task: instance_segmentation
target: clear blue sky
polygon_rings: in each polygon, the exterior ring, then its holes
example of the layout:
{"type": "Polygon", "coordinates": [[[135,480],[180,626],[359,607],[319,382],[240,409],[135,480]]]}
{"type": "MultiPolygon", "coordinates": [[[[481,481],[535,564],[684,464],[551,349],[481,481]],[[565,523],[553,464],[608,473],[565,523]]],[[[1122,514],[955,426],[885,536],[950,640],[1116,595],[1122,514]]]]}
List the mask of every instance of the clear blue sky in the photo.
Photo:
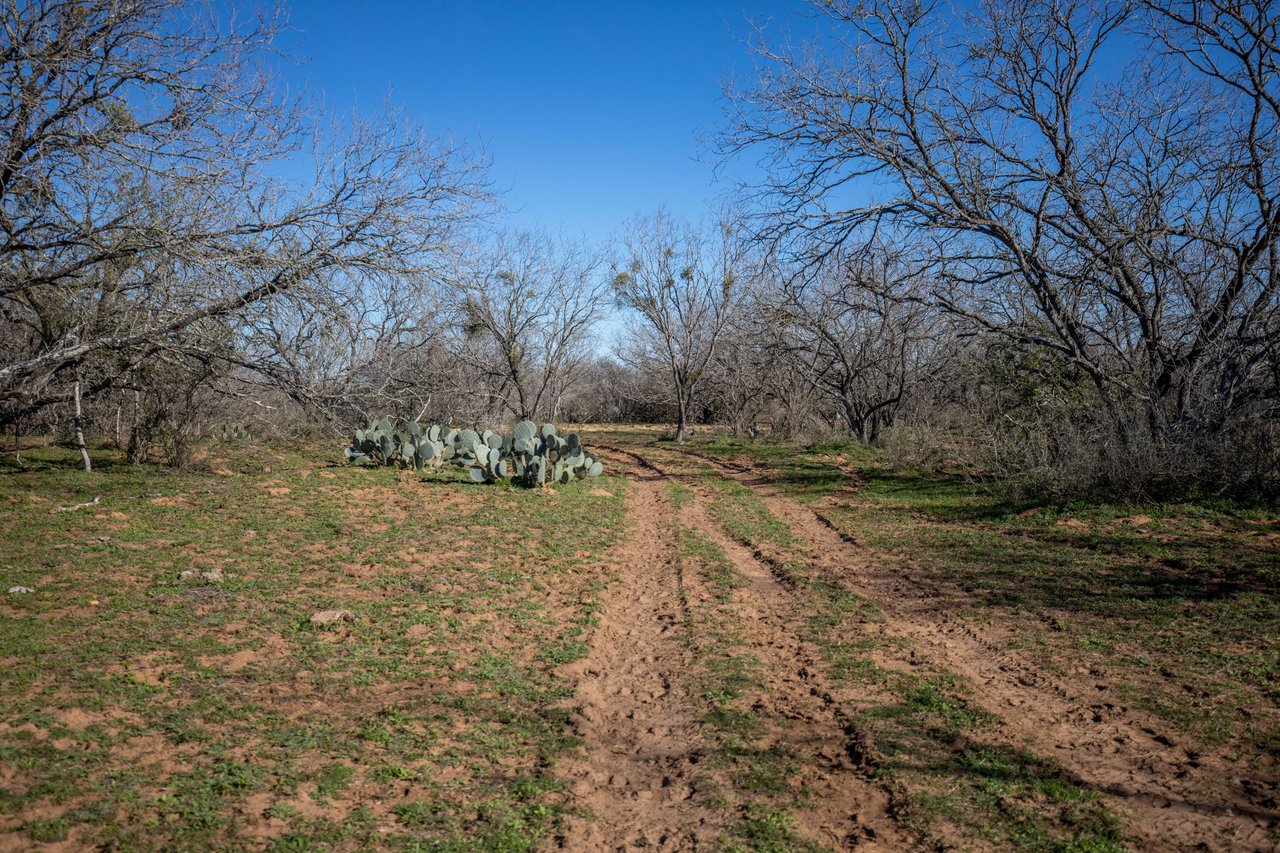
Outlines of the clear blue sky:
{"type": "Polygon", "coordinates": [[[493,161],[491,175],[516,226],[538,225],[602,242],[635,213],[650,213],[664,203],[676,213],[694,218],[708,210],[725,185],[715,182],[710,154],[697,141],[720,125],[722,83],[733,73],[750,74],[753,61],[744,42],[750,35],[747,17],[802,34],[816,26],[799,0],[665,0],[661,2],[467,1],[293,0],[291,44],[306,62],[287,71],[290,81],[323,94],[330,109],[378,110],[389,92],[394,103],[428,128],[482,143],[493,161]]]}

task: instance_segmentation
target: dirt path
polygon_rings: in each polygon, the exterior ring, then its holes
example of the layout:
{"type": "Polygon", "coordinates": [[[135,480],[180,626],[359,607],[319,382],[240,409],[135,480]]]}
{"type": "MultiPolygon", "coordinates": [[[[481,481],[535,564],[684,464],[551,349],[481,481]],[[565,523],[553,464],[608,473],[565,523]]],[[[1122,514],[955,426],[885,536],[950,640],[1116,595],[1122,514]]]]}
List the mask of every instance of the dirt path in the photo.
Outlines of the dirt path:
{"type": "Polygon", "coordinates": [[[757,703],[778,726],[768,734],[795,755],[813,805],[794,814],[796,833],[831,850],[897,850],[911,845],[888,815],[889,793],[859,764],[860,742],[831,698],[823,675],[820,654],[793,631],[789,593],[749,551],[724,537],[696,505],[678,512],[663,493],[664,473],[642,457],[615,451],[609,463],[626,465],[629,478],[628,511],[635,525],[619,558],[619,580],[606,591],[586,657],[561,671],[574,680],[579,711],[573,723],[584,744],[579,758],[561,762],[556,769],[569,781],[571,814],[557,843],[565,850],[700,850],[717,848],[731,814],[694,793],[700,765],[714,750],[714,738],[703,722],[706,712],[693,693],[700,675],[691,652],[696,611],[716,598],[701,580],[684,571],[672,533],[675,517],[720,545],[748,584],[734,593],[732,611],[746,651],[760,660],[766,695],[757,703]]]}
{"type": "Polygon", "coordinates": [[[1124,705],[1105,681],[1086,672],[1048,674],[1004,642],[1002,626],[983,624],[980,630],[952,616],[954,601],[914,583],[906,574],[845,540],[821,513],[782,495],[749,468],[698,456],[724,474],[751,488],[810,548],[815,559],[840,576],[849,588],[885,609],[887,633],[911,638],[933,663],[969,679],[979,706],[998,717],[1010,742],[1052,758],[1080,782],[1107,795],[1118,813],[1126,816],[1126,830],[1152,849],[1275,850],[1268,828],[1280,822],[1275,783],[1245,778],[1248,773],[1223,757],[1166,732],[1166,724],[1153,715],[1124,705]]]}
{"type": "Polygon", "coordinates": [[[814,806],[792,815],[802,834],[829,849],[900,850],[910,847],[910,839],[888,817],[893,807],[889,791],[872,779],[874,769],[867,762],[866,744],[834,697],[819,648],[801,638],[793,594],[775,575],[771,567],[750,550],[725,535],[697,506],[687,513],[708,536],[721,547],[748,585],[737,594],[734,607],[745,643],[760,663],[766,694],[758,703],[770,718],[785,720],[784,728],[774,736],[790,750],[806,757],[805,785],[814,806]]]}
{"type": "Polygon", "coordinates": [[[706,748],[699,721],[700,713],[689,692],[691,669],[690,652],[680,636],[687,615],[682,592],[682,577],[669,525],[662,523],[664,511],[659,475],[634,471],[626,507],[634,525],[618,561],[619,579],[606,591],[586,657],[563,668],[562,673],[576,682],[575,701],[581,706],[572,723],[583,744],[582,757],[558,763],[557,771],[568,780],[573,804],[558,846],[572,851],[709,849],[720,829],[713,814],[692,801],[691,777],[706,748]]]}

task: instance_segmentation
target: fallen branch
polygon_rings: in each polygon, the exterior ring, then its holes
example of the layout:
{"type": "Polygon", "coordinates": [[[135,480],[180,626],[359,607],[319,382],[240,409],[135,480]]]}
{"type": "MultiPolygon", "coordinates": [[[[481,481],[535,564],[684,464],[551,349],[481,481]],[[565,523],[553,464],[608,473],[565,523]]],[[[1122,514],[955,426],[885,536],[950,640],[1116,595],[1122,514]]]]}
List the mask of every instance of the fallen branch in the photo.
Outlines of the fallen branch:
{"type": "Polygon", "coordinates": [[[97,505],[101,501],[101,496],[96,496],[92,501],[71,506],[59,507],[57,512],[68,512],[90,507],[97,505]]]}

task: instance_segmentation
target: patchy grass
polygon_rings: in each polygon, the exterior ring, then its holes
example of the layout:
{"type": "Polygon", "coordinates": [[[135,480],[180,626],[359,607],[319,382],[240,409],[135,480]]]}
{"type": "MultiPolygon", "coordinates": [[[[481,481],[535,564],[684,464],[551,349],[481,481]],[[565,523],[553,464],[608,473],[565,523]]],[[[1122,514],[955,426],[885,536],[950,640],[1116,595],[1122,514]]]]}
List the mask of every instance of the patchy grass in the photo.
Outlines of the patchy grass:
{"type": "Polygon", "coordinates": [[[679,556],[700,567],[706,581],[715,592],[719,601],[724,603],[730,600],[733,590],[741,588],[745,585],[745,580],[740,573],[727,558],[722,547],[695,528],[688,527],[677,523],[674,527],[679,556]]]}
{"type": "MultiPolygon", "coordinates": [[[[275,452],[250,446],[214,449],[208,472],[133,468],[108,451],[96,452],[98,471],[84,475],[74,452],[51,445],[0,459],[0,591],[19,584],[36,590],[0,602],[0,848],[54,844],[111,849],[410,849],[522,851],[547,843],[565,802],[555,763],[575,742],[567,722],[569,687],[556,668],[580,657],[611,569],[606,553],[624,529],[622,478],[566,486],[555,493],[472,485],[451,470],[416,474],[331,465],[327,447],[275,452]],[[316,626],[310,615],[340,608],[351,618],[316,626]]],[[[1217,742],[1243,766],[1280,757],[1279,520],[1267,510],[1225,504],[1016,506],[963,477],[892,469],[874,451],[833,445],[807,448],[700,441],[691,450],[740,462],[823,513],[842,533],[906,569],[913,582],[946,594],[960,618],[994,627],[1049,669],[1082,669],[1186,731],[1217,742]]],[[[869,737],[869,765],[900,793],[896,813],[929,845],[1046,850],[1118,850],[1116,823],[1092,791],[1068,781],[1051,763],[997,742],[959,679],[923,666],[904,669],[877,607],[833,577],[752,492],[691,458],[680,481],[665,486],[673,507],[703,511],[728,537],[677,522],[678,554],[701,591],[690,603],[698,694],[716,747],[695,795],[727,809],[726,849],[804,851],[805,769],[786,738],[788,719],[770,709],[765,666],[744,640],[736,600],[746,581],[718,543],[731,539],[755,551],[793,591],[804,636],[823,652],[828,676],[845,691],[852,726],[869,737]]],[[[646,447],[653,433],[592,432],[590,440],[646,447]]]]}
{"type": "MultiPolygon", "coordinates": [[[[722,840],[727,851],[806,851],[822,849],[807,843],[793,831],[793,813],[810,807],[803,785],[805,770],[784,745],[787,721],[763,709],[758,700],[768,692],[763,663],[752,651],[742,632],[734,594],[748,583],[724,551],[703,529],[676,521],[676,539],[684,572],[697,578],[691,582],[713,593],[715,598],[688,600],[691,612],[687,635],[694,654],[697,674],[696,694],[705,712],[704,721],[714,747],[703,774],[694,787],[703,801],[728,813],[727,836],[722,840]]],[[[665,487],[677,509],[694,503],[694,491],[674,480],[665,487]]]]}
{"type": "Polygon", "coordinates": [[[209,472],[130,467],[111,451],[97,450],[93,475],[77,471],[75,453],[49,445],[0,461],[0,586],[28,585],[35,593],[3,596],[0,611],[0,846],[19,848],[62,841],[81,847],[136,849],[428,849],[510,851],[534,849],[555,825],[565,796],[555,775],[556,758],[574,746],[563,704],[570,688],[554,671],[586,650],[582,640],[608,576],[605,553],[622,531],[624,479],[614,477],[546,492],[464,484],[449,470],[423,475],[331,465],[332,448],[214,448],[209,472]],[[313,612],[349,610],[351,619],[314,626],[313,612]],[[99,496],[94,507],[58,512],[99,496]],[[602,485],[613,497],[590,493],[602,485]]]}
{"type": "Polygon", "coordinates": [[[730,830],[730,840],[726,847],[727,853],[744,853],[749,850],[758,853],[816,853],[824,848],[798,838],[794,831],[794,819],[786,813],[769,811],[756,807],[749,807],[742,819],[735,823],[730,830]]]}
{"type": "Polygon", "coordinates": [[[770,513],[747,486],[713,473],[704,476],[716,494],[712,504],[712,512],[715,519],[733,539],[750,546],[771,545],[786,548],[797,546],[797,541],[789,527],[770,513]]]}
{"type": "Polygon", "coordinates": [[[947,593],[963,617],[976,622],[1000,623],[1049,670],[1068,667],[1114,684],[1121,698],[1163,716],[1178,730],[1226,746],[1243,764],[1280,761],[1280,516],[1274,509],[1223,502],[1132,505],[1076,502],[1046,506],[1010,502],[988,484],[957,472],[944,474],[892,468],[876,451],[856,446],[755,445],[721,439],[694,444],[693,451],[746,464],[790,495],[813,504],[848,537],[909,569],[914,582],[947,593]]]}
{"type": "MultiPolygon", "coordinates": [[[[870,630],[882,620],[876,605],[850,592],[805,551],[795,536],[749,488],[711,476],[712,514],[731,536],[783,568],[799,599],[799,611],[807,614],[807,637],[822,649],[830,676],[851,689],[853,713],[849,722],[874,745],[874,755],[864,757],[902,793],[897,816],[929,846],[975,845],[1028,850],[1120,850],[1119,825],[1094,792],[1068,780],[1055,766],[1030,754],[991,742],[989,735],[994,719],[970,703],[965,685],[952,675],[923,668],[909,673],[878,666],[874,654],[881,645],[898,641],[870,630]]],[[[719,710],[726,752],[749,767],[738,783],[748,790],[778,792],[785,790],[786,758],[752,749],[753,721],[728,705],[719,710]]],[[[756,801],[733,828],[730,849],[755,850],[809,849],[792,835],[789,812],[756,801]]]]}
{"type": "MultiPolygon", "coordinates": [[[[929,847],[992,847],[1028,850],[1119,850],[1119,825],[1094,792],[1070,781],[1053,764],[995,743],[994,719],[970,703],[965,684],[954,676],[920,667],[908,673],[880,666],[876,654],[884,645],[905,641],[880,634],[881,614],[873,603],[847,590],[750,488],[726,479],[695,459],[682,462],[663,453],[663,466],[700,485],[706,512],[733,539],[752,550],[792,589],[804,636],[823,652],[829,677],[845,690],[849,723],[873,748],[863,759],[899,793],[895,814],[929,847]]],[[[715,582],[733,569],[726,555],[701,531],[679,532],[703,538],[705,547],[684,550],[685,565],[717,593],[716,606],[700,612],[693,632],[708,723],[716,743],[714,789],[735,814],[723,842],[729,851],[817,850],[795,827],[813,805],[804,786],[806,770],[788,747],[789,721],[767,710],[768,678],[763,662],[749,652],[735,608],[735,591],[715,582]]],[[[682,484],[666,487],[689,503],[692,491],[682,484]]]]}

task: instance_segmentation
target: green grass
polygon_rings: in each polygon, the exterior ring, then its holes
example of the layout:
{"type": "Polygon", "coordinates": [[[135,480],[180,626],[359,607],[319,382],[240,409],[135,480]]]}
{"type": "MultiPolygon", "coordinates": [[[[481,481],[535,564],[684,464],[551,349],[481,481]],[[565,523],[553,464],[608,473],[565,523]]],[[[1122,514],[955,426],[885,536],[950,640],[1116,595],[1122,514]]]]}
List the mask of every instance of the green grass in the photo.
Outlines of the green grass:
{"type": "Polygon", "coordinates": [[[731,537],[740,542],[751,546],[772,545],[784,547],[793,547],[797,545],[797,540],[788,526],[769,512],[749,487],[715,474],[706,474],[705,478],[716,493],[712,506],[713,516],[731,537]]]}
{"type": "MultiPolygon", "coordinates": [[[[566,801],[555,762],[577,745],[568,723],[569,686],[556,669],[581,657],[611,572],[606,551],[625,534],[623,478],[543,492],[471,485],[449,469],[418,476],[332,465],[333,448],[212,448],[211,472],[132,467],[100,448],[92,476],[77,470],[77,453],[51,445],[0,459],[0,589],[22,584],[35,593],[3,596],[0,635],[0,764],[8,772],[0,792],[0,847],[53,843],[121,849],[272,849],[530,850],[547,843],[566,801]],[[354,620],[316,627],[310,614],[340,607],[354,620]],[[99,496],[96,507],[58,512],[99,496]]],[[[700,441],[694,451],[749,461],[781,490],[815,506],[846,535],[952,602],[959,619],[1011,627],[1016,643],[1045,669],[1076,667],[1186,732],[1214,741],[1243,767],[1280,756],[1280,737],[1268,723],[1280,703],[1279,522],[1270,510],[1219,503],[1148,506],[1015,504],[965,475],[897,470],[866,448],[772,446],[700,441]]],[[[700,501],[727,538],[758,552],[792,588],[798,623],[824,656],[828,677],[855,696],[849,719],[874,748],[874,768],[900,792],[896,813],[927,844],[1035,850],[1119,850],[1117,824],[1093,791],[1071,782],[1051,763],[999,743],[960,679],[922,666],[905,672],[876,663],[905,641],[881,634],[882,613],[819,563],[754,493],[690,458],[687,475],[664,486],[676,513],[700,501]]],[[[716,747],[696,795],[725,807],[727,850],[807,850],[794,821],[806,807],[803,763],[778,733],[787,723],[756,702],[766,690],[762,663],[743,640],[736,597],[747,582],[714,537],[676,520],[679,560],[710,595],[694,603],[688,631],[698,667],[695,689],[716,747]]],[[[617,432],[601,440],[637,445],[651,434],[617,432]]]]}
{"type": "Polygon", "coordinates": [[[749,807],[742,819],[731,825],[729,843],[725,846],[728,853],[802,853],[816,853],[824,848],[798,837],[793,830],[793,818],[786,813],[769,811],[756,807],[749,807]]]}
{"type": "MultiPolygon", "coordinates": [[[[690,685],[704,710],[703,722],[713,747],[695,787],[702,802],[729,816],[721,843],[727,851],[820,850],[793,833],[793,812],[810,807],[803,785],[806,769],[777,736],[788,727],[788,721],[760,707],[758,701],[767,694],[764,665],[742,634],[736,594],[749,583],[722,547],[702,528],[678,520],[673,523],[680,561],[686,575],[696,575],[696,584],[714,593],[713,603],[688,602],[691,612],[687,636],[694,653],[697,677],[690,685]]],[[[694,490],[674,479],[664,487],[676,511],[696,503],[694,490]]],[[[721,484],[703,476],[700,481],[721,495],[721,484]]],[[[763,519],[757,515],[747,521],[751,525],[763,519]]]]}
{"type": "Polygon", "coordinates": [[[699,565],[707,581],[716,592],[718,599],[722,602],[728,601],[733,590],[743,587],[746,582],[740,573],[728,559],[722,547],[699,530],[676,523],[674,527],[677,545],[680,556],[699,565]]]}
{"type": "Polygon", "coordinates": [[[558,488],[554,494],[464,484],[449,470],[419,476],[333,465],[334,447],[211,448],[213,472],[127,466],[110,450],[96,449],[94,474],[77,471],[74,452],[53,446],[25,451],[21,467],[8,456],[0,467],[0,583],[36,588],[30,595],[5,597],[0,653],[7,675],[0,683],[0,763],[13,772],[0,795],[0,811],[12,827],[0,847],[69,840],[77,846],[134,849],[220,849],[262,845],[274,850],[360,849],[530,850],[553,829],[565,798],[554,772],[556,759],[575,746],[563,705],[570,688],[555,669],[585,652],[582,640],[611,571],[605,554],[623,533],[625,480],[615,477],[558,488]],[[341,608],[355,619],[323,627],[310,624],[312,612],[341,608]],[[56,510],[100,496],[99,505],[70,512],[56,510]]]}
{"type": "Polygon", "coordinates": [[[998,485],[963,472],[940,473],[894,468],[875,449],[842,445],[755,445],[721,439],[694,444],[693,450],[727,460],[747,460],[780,489],[815,506],[847,536],[877,553],[877,559],[900,562],[924,588],[944,592],[965,619],[1010,625],[1040,665],[1053,670],[1067,664],[1116,685],[1120,698],[1159,714],[1178,730],[1234,748],[1237,759],[1280,760],[1280,739],[1270,722],[1280,701],[1280,520],[1275,509],[1212,499],[1194,503],[1128,505],[1108,503],[1033,504],[1008,500],[998,485]]]}
{"type": "MultiPolygon", "coordinates": [[[[1068,780],[1052,763],[990,741],[993,718],[973,705],[964,682],[949,674],[920,667],[911,673],[881,667],[872,656],[884,643],[904,642],[869,630],[883,621],[878,606],[846,589],[842,579],[809,555],[794,535],[749,488],[703,472],[712,494],[711,514],[733,538],[785,567],[810,640],[823,651],[829,676],[862,698],[853,705],[850,722],[874,748],[875,771],[900,791],[897,815],[928,846],[975,845],[1027,850],[1120,849],[1118,823],[1092,791],[1068,780]]],[[[720,711],[721,727],[729,733],[722,748],[739,767],[738,785],[751,791],[784,790],[786,756],[766,756],[752,749],[750,715],[720,711]]],[[[732,827],[730,849],[755,850],[807,849],[791,833],[786,809],[764,808],[756,801],[754,811],[732,827]]],[[[806,473],[800,493],[814,498],[814,483],[836,483],[835,477],[821,477],[813,460],[796,453],[780,454],[776,449],[753,447],[762,457],[790,460],[806,473]]]]}

